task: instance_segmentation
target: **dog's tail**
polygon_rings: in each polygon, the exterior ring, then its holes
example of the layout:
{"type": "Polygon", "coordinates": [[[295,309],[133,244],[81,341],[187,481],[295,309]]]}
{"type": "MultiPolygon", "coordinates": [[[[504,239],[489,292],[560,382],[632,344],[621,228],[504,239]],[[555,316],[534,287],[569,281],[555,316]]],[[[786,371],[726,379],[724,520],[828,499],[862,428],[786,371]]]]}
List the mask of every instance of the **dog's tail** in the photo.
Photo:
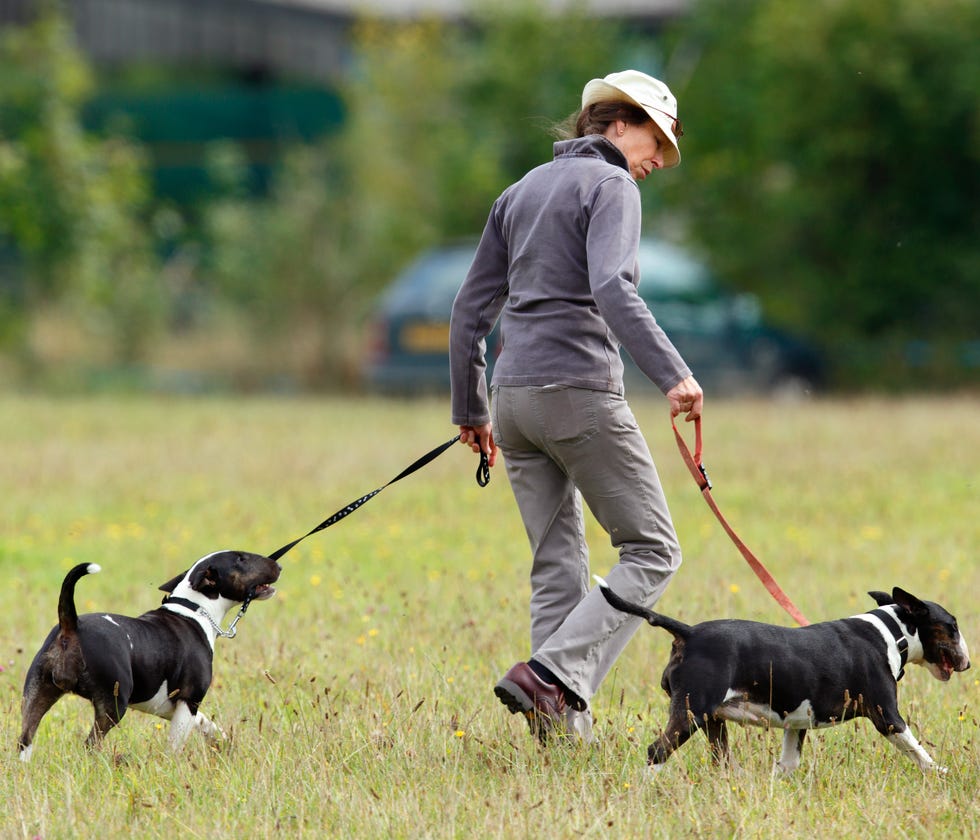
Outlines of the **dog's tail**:
{"type": "Polygon", "coordinates": [[[639,605],[625,601],[611,589],[606,581],[597,575],[593,575],[599,586],[601,592],[609,604],[619,610],[643,618],[652,626],[665,629],[677,638],[686,639],[691,629],[689,625],[672,618],[659,614],[639,605]]]}
{"type": "Polygon", "coordinates": [[[69,691],[74,688],[85,666],[84,658],[78,634],[78,617],[74,599],[75,585],[83,576],[100,572],[101,568],[96,564],[78,564],[70,570],[63,581],[58,606],[59,630],[47,653],[48,664],[54,684],[63,691],[69,691]]]}
{"type": "Polygon", "coordinates": [[[77,565],[70,570],[63,581],[58,606],[58,617],[61,634],[76,633],[78,624],[78,617],[74,601],[74,594],[75,586],[80,579],[89,574],[94,574],[101,571],[101,567],[93,563],[85,563],[77,565]]]}

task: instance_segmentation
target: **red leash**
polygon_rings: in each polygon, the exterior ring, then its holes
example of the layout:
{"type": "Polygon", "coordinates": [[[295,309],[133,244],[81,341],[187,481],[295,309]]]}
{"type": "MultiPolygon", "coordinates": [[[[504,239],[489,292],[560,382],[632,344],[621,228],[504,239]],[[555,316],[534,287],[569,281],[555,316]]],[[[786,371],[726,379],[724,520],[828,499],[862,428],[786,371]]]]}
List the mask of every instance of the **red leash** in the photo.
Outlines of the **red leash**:
{"type": "Polygon", "coordinates": [[[701,418],[695,419],[695,451],[693,455],[677,428],[673,418],[671,418],[672,427],[683,459],[702,492],[704,498],[724,529],[741,553],[753,571],[779,605],[802,627],[810,624],[781,588],[765,567],[736,534],[720,511],[713,499],[710,491],[712,486],[702,461],[702,445],[701,418]]]}

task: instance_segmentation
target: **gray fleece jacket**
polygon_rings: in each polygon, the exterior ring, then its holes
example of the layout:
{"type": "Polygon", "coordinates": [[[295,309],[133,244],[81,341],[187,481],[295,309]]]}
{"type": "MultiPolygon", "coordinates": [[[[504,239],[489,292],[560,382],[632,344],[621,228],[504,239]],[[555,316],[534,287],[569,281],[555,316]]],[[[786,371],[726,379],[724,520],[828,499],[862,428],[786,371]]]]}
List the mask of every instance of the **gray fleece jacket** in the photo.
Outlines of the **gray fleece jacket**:
{"type": "Polygon", "coordinates": [[[637,262],[641,215],[639,190],[618,147],[599,134],[555,143],[553,160],[536,168],[505,190],[494,203],[471,267],[454,301],[450,331],[452,424],[481,425],[490,421],[485,368],[485,338],[500,317],[503,346],[492,373],[494,385],[540,386],[554,384],[623,393],[623,366],[619,351],[621,343],[645,375],[665,393],[692,373],[638,295],[639,272],[637,262]]]}

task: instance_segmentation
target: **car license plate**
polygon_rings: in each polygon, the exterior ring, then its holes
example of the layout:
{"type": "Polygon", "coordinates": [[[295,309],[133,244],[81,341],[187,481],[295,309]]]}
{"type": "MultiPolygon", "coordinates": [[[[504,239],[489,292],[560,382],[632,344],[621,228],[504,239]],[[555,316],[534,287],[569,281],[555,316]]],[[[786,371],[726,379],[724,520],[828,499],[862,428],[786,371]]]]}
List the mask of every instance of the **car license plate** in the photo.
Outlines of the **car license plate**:
{"type": "Polygon", "coordinates": [[[444,353],[448,350],[449,338],[449,323],[416,323],[404,326],[401,333],[401,342],[403,347],[410,352],[425,353],[444,353]]]}

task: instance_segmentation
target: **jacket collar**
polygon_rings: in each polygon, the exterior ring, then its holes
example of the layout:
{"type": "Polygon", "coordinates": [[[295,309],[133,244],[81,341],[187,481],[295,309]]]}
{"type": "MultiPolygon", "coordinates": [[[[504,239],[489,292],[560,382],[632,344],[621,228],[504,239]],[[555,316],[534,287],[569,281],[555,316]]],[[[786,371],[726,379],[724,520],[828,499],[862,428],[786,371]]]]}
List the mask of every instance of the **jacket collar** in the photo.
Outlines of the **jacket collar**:
{"type": "Polygon", "coordinates": [[[602,135],[588,135],[584,137],[558,141],[554,145],[554,155],[555,159],[570,157],[590,157],[600,159],[628,171],[628,164],[624,154],[610,141],[602,135]]]}

